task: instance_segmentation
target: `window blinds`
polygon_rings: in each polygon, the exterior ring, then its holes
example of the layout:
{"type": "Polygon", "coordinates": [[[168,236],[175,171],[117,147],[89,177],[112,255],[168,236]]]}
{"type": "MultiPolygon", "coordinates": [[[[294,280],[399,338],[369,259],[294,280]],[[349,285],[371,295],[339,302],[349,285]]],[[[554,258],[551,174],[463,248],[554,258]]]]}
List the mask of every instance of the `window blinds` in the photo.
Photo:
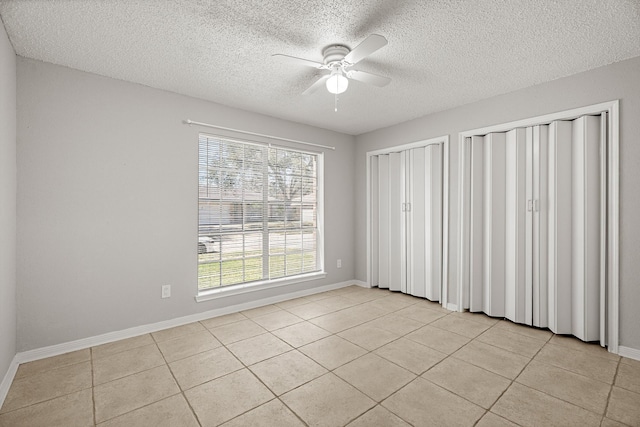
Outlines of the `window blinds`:
{"type": "Polygon", "coordinates": [[[205,135],[199,135],[199,171],[198,188],[199,196],[198,239],[198,288],[202,290],[250,282],[267,280],[319,271],[318,249],[318,154],[265,146],[205,135]]]}

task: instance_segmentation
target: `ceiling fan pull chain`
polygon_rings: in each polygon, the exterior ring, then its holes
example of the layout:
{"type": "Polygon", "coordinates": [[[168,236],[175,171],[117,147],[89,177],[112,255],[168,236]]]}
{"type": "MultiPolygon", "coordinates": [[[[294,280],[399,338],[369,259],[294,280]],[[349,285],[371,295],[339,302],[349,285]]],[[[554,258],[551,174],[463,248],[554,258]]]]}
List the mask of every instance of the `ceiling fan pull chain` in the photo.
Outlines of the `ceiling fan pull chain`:
{"type": "Polygon", "coordinates": [[[337,93],[335,94],[334,95],[334,112],[337,112],[338,110],[337,105],[338,101],[338,97],[337,93]]]}

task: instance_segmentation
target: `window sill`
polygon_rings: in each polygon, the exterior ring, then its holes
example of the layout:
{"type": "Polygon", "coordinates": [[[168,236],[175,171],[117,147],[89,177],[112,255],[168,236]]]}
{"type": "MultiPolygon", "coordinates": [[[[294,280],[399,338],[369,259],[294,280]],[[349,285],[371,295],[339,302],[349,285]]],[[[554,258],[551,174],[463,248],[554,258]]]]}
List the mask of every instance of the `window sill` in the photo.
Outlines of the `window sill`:
{"type": "Polygon", "coordinates": [[[235,285],[199,292],[195,299],[198,302],[202,302],[215,299],[269,289],[308,281],[321,279],[327,276],[327,273],[323,271],[320,271],[311,273],[267,281],[254,282],[245,284],[235,285]]]}

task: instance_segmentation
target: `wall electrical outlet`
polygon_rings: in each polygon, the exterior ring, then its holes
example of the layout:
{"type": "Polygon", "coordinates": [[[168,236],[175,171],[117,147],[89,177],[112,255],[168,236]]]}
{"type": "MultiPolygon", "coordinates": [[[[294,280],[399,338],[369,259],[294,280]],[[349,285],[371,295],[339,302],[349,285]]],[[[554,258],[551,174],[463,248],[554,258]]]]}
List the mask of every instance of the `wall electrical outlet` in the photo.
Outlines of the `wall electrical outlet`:
{"type": "Polygon", "coordinates": [[[341,268],[342,267],[342,263],[341,259],[338,259],[337,262],[337,268],[341,268]]]}
{"type": "Polygon", "coordinates": [[[161,298],[169,298],[171,295],[171,285],[163,285],[162,287],[162,291],[161,298]]]}

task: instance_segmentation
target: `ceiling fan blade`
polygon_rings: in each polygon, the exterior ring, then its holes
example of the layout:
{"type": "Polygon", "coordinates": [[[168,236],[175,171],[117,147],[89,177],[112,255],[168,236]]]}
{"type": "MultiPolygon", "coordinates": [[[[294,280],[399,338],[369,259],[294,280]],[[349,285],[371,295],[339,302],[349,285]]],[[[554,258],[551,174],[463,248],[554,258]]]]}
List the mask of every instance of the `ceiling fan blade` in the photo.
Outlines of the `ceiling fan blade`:
{"type": "Polygon", "coordinates": [[[348,72],[348,77],[349,77],[355,80],[381,87],[385,86],[391,82],[391,78],[382,76],[367,72],[363,71],[356,70],[352,70],[348,72]]]}
{"type": "Polygon", "coordinates": [[[276,57],[282,60],[300,65],[304,65],[309,66],[315,68],[323,68],[324,64],[317,62],[301,58],[291,56],[282,54],[274,54],[273,57],[276,57]]]}
{"type": "Polygon", "coordinates": [[[304,95],[308,95],[316,92],[320,87],[324,86],[326,81],[327,81],[330,76],[329,74],[325,74],[320,77],[308,88],[301,94],[304,95]]]}
{"type": "Polygon", "coordinates": [[[346,55],[344,59],[351,64],[355,64],[368,56],[379,49],[383,47],[388,43],[385,37],[376,34],[372,34],[363,41],[346,55]]]}

